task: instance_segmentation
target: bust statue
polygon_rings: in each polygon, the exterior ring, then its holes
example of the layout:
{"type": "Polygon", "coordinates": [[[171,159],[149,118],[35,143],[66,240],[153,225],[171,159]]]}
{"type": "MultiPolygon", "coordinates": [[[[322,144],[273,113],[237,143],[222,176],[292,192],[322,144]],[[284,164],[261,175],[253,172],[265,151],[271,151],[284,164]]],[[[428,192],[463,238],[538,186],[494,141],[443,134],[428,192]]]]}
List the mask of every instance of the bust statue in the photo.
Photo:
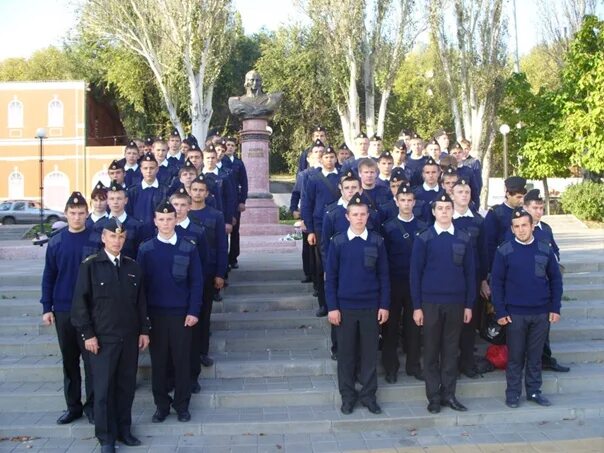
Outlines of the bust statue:
{"type": "Polygon", "coordinates": [[[246,90],[246,95],[229,98],[228,104],[231,113],[241,119],[260,118],[268,119],[272,117],[276,110],[278,109],[282,99],[283,93],[279,92],[275,93],[264,93],[262,86],[262,79],[259,73],[255,70],[251,70],[246,74],[244,86],[246,90]]]}

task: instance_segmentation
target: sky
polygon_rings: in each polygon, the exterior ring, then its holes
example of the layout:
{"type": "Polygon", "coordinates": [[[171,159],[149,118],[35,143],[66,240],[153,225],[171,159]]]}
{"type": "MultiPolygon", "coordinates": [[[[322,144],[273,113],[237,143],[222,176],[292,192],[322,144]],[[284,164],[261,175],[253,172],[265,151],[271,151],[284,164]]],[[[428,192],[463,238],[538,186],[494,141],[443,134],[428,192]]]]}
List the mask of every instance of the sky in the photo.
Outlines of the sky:
{"type": "MultiPolygon", "coordinates": [[[[29,57],[35,50],[52,45],[61,45],[64,35],[75,25],[77,18],[77,9],[82,0],[0,0],[0,60],[9,57],[29,57]]],[[[304,19],[295,0],[234,0],[235,8],[240,12],[246,33],[251,34],[263,27],[275,31],[279,26],[304,19]]],[[[527,53],[539,40],[536,0],[517,0],[517,8],[519,39],[519,51],[521,55],[527,53]]],[[[509,50],[513,51],[513,23],[510,19],[510,35],[509,50]]],[[[512,2],[508,0],[507,8],[511,16],[512,2]]]]}

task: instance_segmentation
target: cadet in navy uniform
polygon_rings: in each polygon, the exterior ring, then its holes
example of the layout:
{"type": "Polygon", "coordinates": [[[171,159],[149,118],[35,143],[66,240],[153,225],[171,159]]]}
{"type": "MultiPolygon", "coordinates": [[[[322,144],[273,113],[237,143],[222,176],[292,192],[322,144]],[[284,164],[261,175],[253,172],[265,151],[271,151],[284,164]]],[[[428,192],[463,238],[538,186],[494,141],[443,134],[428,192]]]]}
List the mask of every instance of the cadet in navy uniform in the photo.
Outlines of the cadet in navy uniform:
{"type": "Polygon", "coordinates": [[[533,220],[530,214],[521,208],[516,208],[513,212],[511,223],[515,238],[500,245],[496,252],[492,268],[491,279],[492,301],[495,308],[497,321],[501,325],[506,327],[506,336],[508,349],[506,403],[510,408],[518,408],[522,388],[522,374],[525,369],[525,384],[527,400],[532,401],[542,406],[549,406],[551,402],[541,394],[542,377],[541,372],[541,358],[550,323],[559,322],[562,293],[562,278],[557,260],[551,247],[547,241],[537,240],[533,235],[533,220]]]}
{"type": "Polygon", "coordinates": [[[185,161],[185,156],[181,150],[181,139],[179,131],[177,129],[173,129],[168,140],[168,152],[167,159],[169,165],[179,170],[183,165],[185,161]]]}
{"type": "Polygon", "coordinates": [[[395,200],[398,207],[398,215],[385,222],[382,228],[388,256],[391,287],[390,312],[388,320],[383,329],[382,361],[386,374],[385,378],[388,383],[396,383],[397,375],[400,366],[397,349],[400,338],[399,326],[402,312],[403,322],[403,331],[406,353],[406,374],[423,381],[423,376],[420,363],[421,343],[420,329],[413,320],[413,307],[411,300],[409,281],[409,276],[412,246],[417,232],[423,230],[428,225],[413,216],[413,207],[415,203],[415,195],[408,184],[400,184],[395,200]]]}
{"type": "Polygon", "coordinates": [[[440,167],[433,158],[430,157],[426,159],[421,171],[423,182],[424,183],[414,189],[416,199],[416,203],[414,209],[414,215],[425,222],[432,223],[433,218],[430,214],[432,205],[430,204],[434,201],[441,190],[439,183],[440,173],[440,167]]]}
{"type": "Polygon", "coordinates": [[[189,404],[191,393],[190,370],[190,352],[192,337],[192,328],[199,320],[202,301],[202,267],[196,246],[175,233],[176,215],[175,210],[168,200],[164,200],[155,208],[155,225],[159,233],[140,247],[137,260],[141,267],[143,274],[149,315],[151,323],[151,342],[152,388],[154,400],[157,409],[152,418],[153,423],[163,422],[170,412],[170,404],[176,410],[178,421],[185,422],[190,420],[189,404]],[[168,376],[170,363],[174,370],[174,398],[169,397],[168,376]]]}
{"type": "Polygon", "coordinates": [[[459,339],[463,324],[471,322],[472,310],[476,295],[476,275],[474,259],[469,236],[459,228],[455,228],[452,222],[453,210],[453,202],[446,193],[441,192],[433,203],[432,212],[435,218],[435,223],[416,237],[413,244],[410,275],[411,293],[414,310],[413,316],[417,326],[423,326],[423,362],[429,413],[439,413],[442,405],[448,406],[457,411],[467,411],[466,407],[457,400],[455,394],[458,371],[457,359],[459,347],[459,339]]]}
{"type": "Polygon", "coordinates": [[[86,228],[92,231],[92,240],[100,244],[101,243],[100,239],[104,224],[108,220],[107,205],[108,205],[107,198],[107,188],[103,185],[101,181],[98,181],[91,194],[91,205],[92,211],[87,218],[85,224],[86,228]]]}
{"type": "Polygon", "coordinates": [[[238,269],[238,259],[240,252],[240,228],[241,214],[246,208],[246,203],[248,195],[248,180],[246,168],[242,160],[235,155],[237,147],[237,140],[233,137],[226,137],[226,148],[225,155],[222,160],[224,166],[232,172],[237,196],[237,209],[235,213],[236,222],[232,230],[229,245],[229,266],[234,269],[238,269]]]}
{"type": "Polygon", "coordinates": [[[359,177],[359,164],[362,159],[370,158],[368,153],[369,147],[369,138],[364,132],[360,132],[355,138],[354,155],[342,164],[342,173],[346,173],[351,169],[355,175],[355,176],[359,177]]]}
{"type": "Polygon", "coordinates": [[[358,399],[373,414],[381,414],[381,409],[376,400],[377,382],[377,359],[379,332],[379,325],[385,323],[388,319],[390,299],[390,284],[388,276],[388,262],[383,238],[378,234],[367,230],[366,226],[369,215],[369,209],[357,193],[348,204],[347,215],[351,227],[345,232],[334,236],[328,254],[326,269],[326,292],[329,322],[337,327],[338,343],[338,386],[342,400],[341,413],[351,414],[358,399]],[[358,394],[355,388],[355,369],[359,355],[360,359],[359,380],[363,388],[358,394]]]}
{"type": "Polygon", "coordinates": [[[338,188],[339,180],[339,175],[335,165],[337,160],[335,150],[328,146],[321,156],[321,168],[309,177],[306,184],[305,195],[301,201],[301,213],[306,227],[307,239],[314,257],[314,280],[317,287],[319,308],[315,314],[320,317],[327,315],[327,308],[325,300],[324,281],[324,269],[320,246],[323,221],[327,206],[338,200],[340,193],[338,188]]]}
{"type": "Polygon", "coordinates": [[[109,218],[115,217],[120,222],[122,230],[126,231],[126,240],[121,253],[135,260],[138,253],[138,248],[143,239],[143,223],[139,220],[127,214],[125,210],[128,202],[128,191],[121,186],[116,181],[112,181],[107,192],[107,199],[109,211],[109,218]]]}
{"type": "Polygon", "coordinates": [[[470,378],[478,378],[475,368],[474,349],[475,345],[476,331],[479,326],[482,305],[479,297],[480,285],[487,285],[487,264],[486,235],[484,229],[484,219],[478,212],[471,210],[470,205],[472,201],[470,184],[464,179],[459,179],[452,188],[452,196],[454,204],[453,223],[455,227],[466,232],[470,238],[470,245],[474,258],[476,273],[477,296],[474,304],[472,320],[463,326],[460,338],[460,346],[459,369],[461,373],[470,378]]]}
{"type": "Polygon", "coordinates": [[[390,199],[378,206],[378,212],[380,217],[381,223],[383,223],[397,216],[399,212],[399,209],[396,200],[396,196],[401,185],[409,185],[409,181],[405,178],[403,170],[400,168],[395,168],[392,172],[388,184],[391,193],[393,198],[390,199]]]}
{"type": "Polygon", "coordinates": [[[84,339],[84,345],[89,354],[94,381],[95,407],[95,434],[101,445],[103,453],[115,452],[115,441],[119,440],[130,447],[142,444],[131,432],[132,419],[131,412],[135,391],[138,366],[138,349],[145,350],[149,343],[149,329],[145,295],[142,283],[142,275],[139,265],[132,259],[121,253],[127,234],[117,219],[113,218],[105,223],[102,233],[103,250],[87,258],[80,266],[71,309],[71,322],[84,339]]]}
{"type": "Polygon", "coordinates": [[[358,166],[358,174],[362,184],[362,190],[361,197],[371,210],[378,210],[379,206],[388,202],[393,197],[388,186],[376,184],[378,169],[377,163],[372,158],[364,158],[359,161],[358,166]]]}
{"type": "Polygon", "coordinates": [[[52,237],[48,243],[42,280],[41,302],[43,307],[43,324],[48,325],[55,323],[62,359],[65,397],[67,409],[57,421],[58,424],[67,424],[81,417],[83,412],[87,415],[90,423],[94,422],[93,405],[93,386],[88,354],[85,350],[83,342],[71,322],[71,309],[74,288],[80,263],[88,256],[97,252],[101,244],[91,240],[91,231],[84,227],[88,210],[86,200],[80,192],[73,192],[67,201],[65,210],[68,226],[52,237]],[[86,397],[86,403],[82,406],[81,393],[80,355],[84,362],[86,397]]]}
{"type": "Polygon", "coordinates": [[[200,175],[191,185],[191,194],[192,204],[189,217],[204,228],[208,245],[207,262],[204,271],[204,287],[203,302],[200,321],[199,332],[201,339],[200,347],[201,359],[201,364],[206,367],[213,365],[213,359],[208,355],[209,351],[210,319],[212,311],[214,290],[219,290],[223,288],[227,269],[228,256],[227,245],[227,237],[224,226],[224,219],[222,213],[216,209],[205,204],[210,194],[204,175],[200,175]]]}
{"type": "Polygon", "coordinates": [[[234,187],[231,180],[230,171],[225,168],[220,170],[217,166],[217,152],[213,145],[210,145],[203,150],[203,159],[204,165],[201,172],[204,176],[207,182],[215,187],[215,195],[217,203],[217,208],[224,214],[225,229],[226,233],[230,234],[232,230],[232,226],[235,215],[236,195],[234,187]]]}
{"type": "Polygon", "coordinates": [[[125,156],[123,162],[123,166],[125,174],[125,180],[126,188],[141,182],[142,178],[138,161],[140,157],[139,149],[135,141],[131,140],[125,148],[124,153],[125,156]]]}
{"type": "MultiPolygon", "coordinates": [[[[325,127],[318,125],[313,130],[311,138],[311,142],[314,143],[318,140],[325,144],[327,141],[327,131],[325,127]]],[[[314,145],[311,145],[302,151],[298,161],[298,166],[297,173],[300,173],[308,168],[308,160],[307,162],[308,154],[314,145]]]]}

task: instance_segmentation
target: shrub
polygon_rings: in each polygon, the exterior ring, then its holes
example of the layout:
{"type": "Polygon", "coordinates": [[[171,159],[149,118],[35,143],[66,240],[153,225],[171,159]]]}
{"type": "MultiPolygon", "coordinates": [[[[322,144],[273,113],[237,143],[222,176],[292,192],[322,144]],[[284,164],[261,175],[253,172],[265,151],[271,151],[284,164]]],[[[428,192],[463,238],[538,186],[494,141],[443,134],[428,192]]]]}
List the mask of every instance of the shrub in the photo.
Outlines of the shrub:
{"type": "Polygon", "coordinates": [[[600,221],[604,221],[604,184],[589,181],[585,181],[578,184],[572,185],[567,188],[563,194],[561,199],[563,210],[574,215],[581,220],[600,221]]]}

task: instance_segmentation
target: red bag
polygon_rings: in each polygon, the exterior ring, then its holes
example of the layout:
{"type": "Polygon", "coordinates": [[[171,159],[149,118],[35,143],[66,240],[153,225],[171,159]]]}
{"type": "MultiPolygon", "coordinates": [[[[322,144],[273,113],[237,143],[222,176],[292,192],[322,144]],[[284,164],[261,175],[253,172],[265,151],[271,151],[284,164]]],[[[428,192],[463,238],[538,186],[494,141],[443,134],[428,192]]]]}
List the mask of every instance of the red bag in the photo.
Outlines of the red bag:
{"type": "Polygon", "coordinates": [[[493,364],[494,367],[498,369],[506,369],[508,360],[508,350],[507,345],[497,345],[493,344],[488,347],[486,354],[486,359],[493,364]]]}

